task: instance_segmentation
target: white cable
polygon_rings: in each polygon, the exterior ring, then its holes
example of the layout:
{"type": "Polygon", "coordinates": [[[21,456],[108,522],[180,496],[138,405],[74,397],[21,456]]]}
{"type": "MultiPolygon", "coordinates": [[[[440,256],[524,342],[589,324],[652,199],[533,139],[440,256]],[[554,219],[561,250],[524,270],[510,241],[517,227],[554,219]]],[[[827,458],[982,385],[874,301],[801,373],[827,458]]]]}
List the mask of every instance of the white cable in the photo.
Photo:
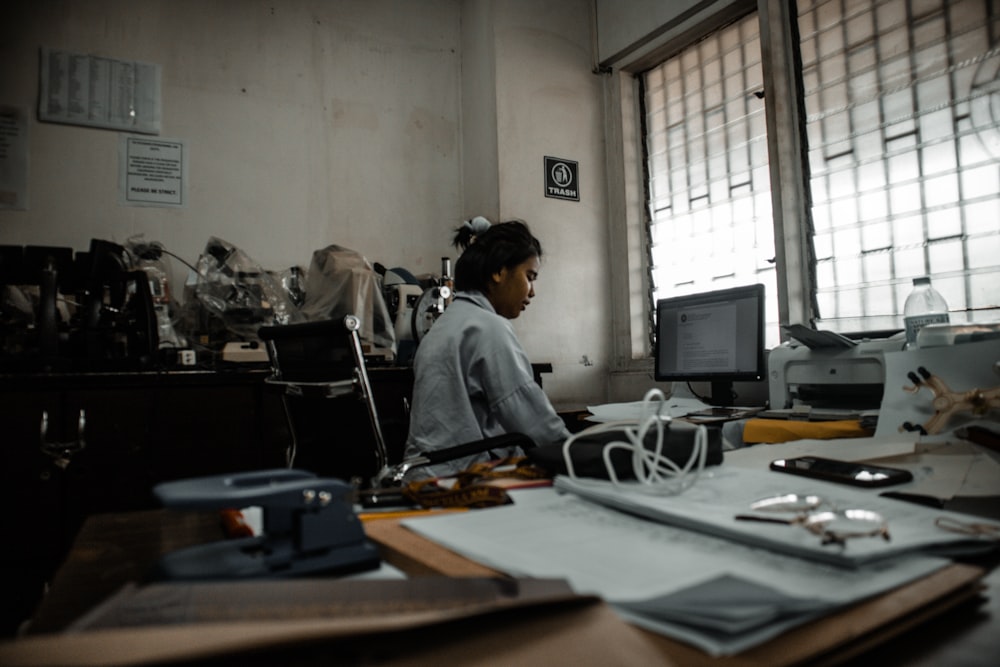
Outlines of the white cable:
{"type": "Polygon", "coordinates": [[[708,448],[707,431],[704,425],[698,425],[694,430],[691,454],[683,467],[664,454],[665,432],[669,429],[671,418],[662,413],[665,405],[665,396],[661,390],[655,388],[648,391],[643,399],[638,421],[621,420],[601,423],[574,434],[563,443],[563,454],[569,477],[578,480],[570,453],[572,445],[579,439],[610,431],[620,432],[626,440],[614,440],[604,445],[602,456],[609,478],[614,485],[622,486],[611,460],[611,452],[616,449],[631,450],[633,474],[639,485],[629,484],[628,489],[666,495],[680,493],[694,484],[705,466],[708,448]],[[645,446],[646,437],[651,428],[656,430],[655,445],[651,448],[645,446]]]}

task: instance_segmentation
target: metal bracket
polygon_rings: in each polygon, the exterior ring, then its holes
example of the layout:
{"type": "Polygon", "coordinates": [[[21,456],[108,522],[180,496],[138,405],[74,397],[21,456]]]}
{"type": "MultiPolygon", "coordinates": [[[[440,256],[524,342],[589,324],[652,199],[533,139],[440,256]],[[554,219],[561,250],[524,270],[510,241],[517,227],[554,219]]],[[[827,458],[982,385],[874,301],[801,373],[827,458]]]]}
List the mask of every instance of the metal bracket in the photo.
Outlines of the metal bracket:
{"type": "Polygon", "coordinates": [[[52,441],[48,440],[49,416],[46,410],[42,410],[40,429],[40,450],[54,460],[55,465],[65,470],[71,462],[72,456],[86,448],[85,436],[86,418],[85,410],[81,409],[78,415],[76,440],[65,442],[52,441]]]}

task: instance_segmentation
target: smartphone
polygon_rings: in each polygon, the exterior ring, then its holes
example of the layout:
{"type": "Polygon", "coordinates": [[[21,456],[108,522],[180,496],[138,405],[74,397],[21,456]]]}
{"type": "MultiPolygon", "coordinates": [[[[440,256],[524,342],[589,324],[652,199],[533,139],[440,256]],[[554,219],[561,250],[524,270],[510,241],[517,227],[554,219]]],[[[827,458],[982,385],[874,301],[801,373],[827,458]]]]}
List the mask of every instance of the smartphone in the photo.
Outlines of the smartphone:
{"type": "Polygon", "coordinates": [[[842,461],[811,456],[803,456],[789,459],[779,459],[771,462],[770,466],[772,470],[829,481],[864,487],[878,487],[889,486],[912,481],[912,474],[906,470],[855,462],[842,461]]]}

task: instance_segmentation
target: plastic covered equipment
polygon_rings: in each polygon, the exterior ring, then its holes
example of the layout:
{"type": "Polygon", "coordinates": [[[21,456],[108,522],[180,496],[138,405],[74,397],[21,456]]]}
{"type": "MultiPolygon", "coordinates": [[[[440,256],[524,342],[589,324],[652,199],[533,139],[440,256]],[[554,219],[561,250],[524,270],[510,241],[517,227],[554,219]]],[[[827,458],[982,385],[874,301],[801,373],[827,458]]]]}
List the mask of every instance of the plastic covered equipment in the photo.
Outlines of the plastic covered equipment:
{"type": "Polygon", "coordinates": [[[198,277],[195,292],[196,299],[209,311],[220,318],[227,330],[244,340],[257,340],[257,331],[261,325],[274,324],[288,324],[303,321],[303,316],[286,291],[276,279],[239,248],[221,239],[211,237],[207,243],[204,253],[199,257],[197,267],[198,277]]]}
{"type": "Polygon", "coordinates": [[[305,298],[301,311],[308,320],[341,320],[347,315],[352,314],[358,317],[361,323],[359,334],[362,341],[375,347],[396,352],[396,342],[394,328],[383,294],[380,276],[366,258],[357,252],[337,245],[331,245],[313,252],[311,265],[306,277],[305,298]]]}

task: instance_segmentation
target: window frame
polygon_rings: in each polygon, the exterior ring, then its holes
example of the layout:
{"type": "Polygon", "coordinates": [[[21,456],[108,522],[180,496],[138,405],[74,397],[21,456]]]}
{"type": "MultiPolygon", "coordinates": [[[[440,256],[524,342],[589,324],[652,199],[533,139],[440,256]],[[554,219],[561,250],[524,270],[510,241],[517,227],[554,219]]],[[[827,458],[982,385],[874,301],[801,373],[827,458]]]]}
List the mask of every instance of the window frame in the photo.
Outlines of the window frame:
{"type": "MultiPolygon", "coordinates": [[[[693,10],[681,14],[646,38],[637,41],[635,49],[645,49],[627,61],[624,57],[599,63],[597,70],[606,74],[607,162],[612,271],[612,313],[611,388],[616,386],[616,375],[631,373],[651,375],[652,357],[650,338],[653,305],[649,274],[650,260],[648,242],[649,217],[647,212],[642,97],[639,82],[643,73],[698,42],[701,38],[734,21],[755,15],[759,26],[765,95],[773,102],[765,107],[774,234],[777,294],[767,297],[776,300],[779,324],[821,322],[819,308],[820,291],[819,266],[813,254],[812,201],[806,128],[807,116],[800,55],[798,6],[795,0],[708,0],[697,5],[697,19],[693,10]],[[648,40],[656,41],[655,46],[645,47],[648,40]]],[[[995,315],[997,307],[994,301],[986,307],[995,315]]]]}
{"type": "Polygon", "coordinates": [[[640,74],[712,32],[751,13],[757,13],[760,29],[765,94],[776,100],[799,100],[798,104],[768,104],[765,111],[774,220],[779,322],[812,322],[816,311],[811,254],[808,181],[804,159],[804,115],[801,108],[801,84],[798,69],[797,23],[792,3],[787,0],[758,0],[754,2],[719,2],[719,11],[658,48],[626,62],[615,63],[605,78],[608,192],[610,237],[609,251],[611,266],[628,269],[612,271],[611,288],[612,353],[611,374],[651,373],[653,359],[649,334],[653,317],[649,274],[648,219],[645,197],[645,162],[640,74]]]}

